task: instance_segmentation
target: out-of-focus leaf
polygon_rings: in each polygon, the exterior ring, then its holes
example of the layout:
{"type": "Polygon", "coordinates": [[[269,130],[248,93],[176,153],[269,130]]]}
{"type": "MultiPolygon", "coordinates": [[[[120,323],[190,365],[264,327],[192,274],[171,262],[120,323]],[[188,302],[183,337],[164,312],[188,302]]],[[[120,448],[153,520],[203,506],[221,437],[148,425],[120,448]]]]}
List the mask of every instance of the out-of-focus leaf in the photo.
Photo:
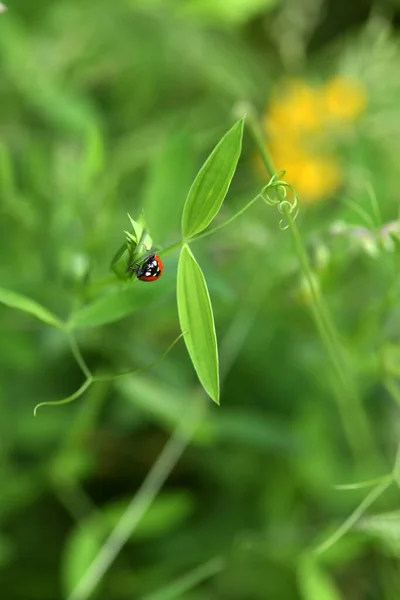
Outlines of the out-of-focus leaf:
{"type": "Polygon", "coordinates": [[[257,15],[258,13],[265,12],[273,8],[280,0],[188,0],[186,9],[189,13],[211,22],[220,21],[223,23],[239,25],[244,23],[257,15]]]}
{"type": "MultiPolygon", "coordinates": [[[[10,563],[15,554],[15,549],[14,545],[10,539],[0,534],[0,566],[3,570],[10,563]]],[[[1,12],[1,2],[0,4],[0,14],[1,12]]]]}
{"type": "Polygon", "coordinates": [[[298,579],[302,600],[343,600],[342,596],[332,580],[324,569],[319,565],[314,557],[310,555],[305,555],[300,559],[298,567],[298,579]]]}
{"type": "Polygon", "coordinates": [[[62,329],[63,325],[62,321],[45,308],[35,301],[29,298],[6,289],[0,287],[0,302],[10,307],[27,313],[33,316],[39,320],[47,324],[57,328],[62,329]]]}
{"type": "Polygon", "coordinates": [[[181,251],[178,269],[177,296],[179,317],[181,329],[185,334],[184,338],[187,349],[199,379],[206,392],[219,405],[219,376],[217,343],[214,320],[210,298],[204,276],[189,247],[185,245],[181,251]]]}
{"type": "Polygon", "coordinates": [[[26,100],[39,111],[46,120],[72,131],[79,132],[85,131],[89,124],[97,121],[94,108],[86,96],[77,96],[71,89],[67,89],[54,72],[49,77],[49,71],[40,65],[39,56],[32,53],[33,44],[29,34],[11,14],[7,14],[7,17],[2,20],[2,33],[0,39],[0,48],[3,59],[3,71],[9,78],[18,82],[20,90],[26,100]]]}
{"type": "Polygon", "coordinates": [[[165,492],[158,496],[136,528],[132,539],[149,539],[169,532],[180,526],[190,515],[193,510],[193,503],[191,497],[187,493],[179,491],[165,492]]]}
{"type": "MultiPolygon", "coordinates": [[[[120,378],[114,383],[128,404],[135,407],[135,411],[145,415],[159,425],[172,431],[182,420],[182,415],[187,405],[188,396],[183,387],[176,387],[154,378],[135,374],[120,378]]],[[[213,421],[210,414],[207,419],[203,420],[193,435],[192,444],[211,444],[219,434],[217,419],[213,421]]]]}
{"type": "Polygon", "coordinates": [[[363,518],[358,528],[359,529],[368,533],[375,538],[379,540],[384,549],[392,555],[399,559],[400,555],[400,511],[394,511],[392,512],[378,514],[363,518]]]}
{"type": "Polygon", "coordinates": [[[103,142],[99,128],[93,124],[84,132],[84,154],[81,167],[81,185],[84,190],[89,190],[94,181],[104,168],[105,161],[104,152],[104,147],[103,142]]]}
{"type": "Polygon", "coordinates": [[[153,161],[150,166],[143,204],[149,227],[156,244],[162,243],[173,233],[179,232],[180,219],[187,192],[190,186],[194,170],[190,139],[185,131],[178,131],[169,137],[153,161]]]}
{"type": "MultiPolygon", "coordinates": [[[[70,593],[75,587],[96,556],[107,537],[116,525],[127,508],[129,501],[125,500],[110,504],[100,512],[92,515],[75,528],[69,538],[65,550],[63,564],[63,578],[65,593],[70,593]]],[[[180,526],[192,512],[193,506],[191,497],[183,492],[175,491],[162,493],[156,498],[132,533],[131,540],[142,540],[164,535],[180,526]]]]}
{"type": "Polygon", "coordinates": [[[240,119],[223,137],[203,165],[191,187],[184,207],[182,219],[182,236],[187,239],[204,230],[214,218],[219,211],[231,183],[240,156],[242,143],[244,120],[240,119]]]}
{"type": "Polygon", "coordinates": [[[268,417],[260,411],[256,411],[253,409],[231,409],[230,411],[219,414],[212,421],[211,432],[215,435],[217,439],[229,441],[254,447],[266,449],[277,448],[286,452],[301,451],[300,439],[293,436],[293,432],[291,431],[276,419],[268,417]]]}
{"type": "Polygon", "coordinates": [[[111,293],[91,302],[74,313],[70,321],[70,325],[75,329],[95,327],[103,325],[117,321],[148,305],[170,291],[170,286],[161,286],[158,281],[156,285],[150,285],[139,283],[134,284],[128,289],[124,289],[111,293]]]}
{"type": "Polygon", "coordinates": [[[101,512],[98,519],[90,519],[79,524],[72,532],[67,542],[62,563],[62,576],[65,595],[69,595],[76,586],[95,557],[105,539],[107,532],[106,525],[100,522],[101,512]]]}
{"type": "Polygon", "coordinates": [[[174,388],[151,377],[136,375],[128,376],[118,379],[116,384],[126,398],[135,408],[145,412],[145,414],[152,416],[157,422],[165,426],[175,427],[182,417],[182,413],[187,402],[187,396],[181,391],[174,388]]]}
{"type": "Polygon", "coordinates": [[[0,142],[0,188],[1,194],[3,199],[10,202],[14,195],[15,186],[13,166],[9,150],[5,144],[0,142]]]}

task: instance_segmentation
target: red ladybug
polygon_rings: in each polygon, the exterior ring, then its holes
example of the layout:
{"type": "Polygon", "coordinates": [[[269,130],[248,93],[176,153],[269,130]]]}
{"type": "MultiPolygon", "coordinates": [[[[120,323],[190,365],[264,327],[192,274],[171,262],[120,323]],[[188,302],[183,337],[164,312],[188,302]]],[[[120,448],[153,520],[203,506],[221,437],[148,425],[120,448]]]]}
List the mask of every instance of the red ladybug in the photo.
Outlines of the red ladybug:
{"type": "Polygon", "coordinates": [[[163,271],[163,266],[162,262],[160,258],[157,254],[152,254],[147,257],[141,265],[135,269],[137,278],[142,281],[150,282],[159,279],[163,271]]]}

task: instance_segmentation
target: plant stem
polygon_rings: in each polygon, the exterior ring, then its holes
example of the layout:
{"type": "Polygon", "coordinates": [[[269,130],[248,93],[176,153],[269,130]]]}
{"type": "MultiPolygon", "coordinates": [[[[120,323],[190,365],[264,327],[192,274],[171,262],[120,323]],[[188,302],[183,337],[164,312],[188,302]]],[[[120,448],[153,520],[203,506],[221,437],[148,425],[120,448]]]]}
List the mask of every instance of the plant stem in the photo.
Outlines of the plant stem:
{"type": "Polygon", "coordinates": [[[141,486],[130,502],[116,525],[76,587],[68,597],[68,600],[87,600],[105,574],[128,539],[131,535],[159,492],[170,473],[190,442],[203,416],[204,408],[204,402],[196,402],[189,410],[177,427],[143,482],[141,486]]]}
{"type": "Polygon", "coordinates": [[[236,213],[219,225],[205,231],[201,233],[196,235],[188,240],[188,243],[191,243],[213,234],[228,225],[241,215],[252,206],[255,202],[261,198],[261,194],[258,194],[251,200],[242,208],[236,213]]]}
{"type": "Polygon", "coordinates": [[[187,242],[183,239],[182,239],[178,241],[165,248],[158,252],[163,257],[169,254],[186,243],[187,242]]]}
{"type": "MultiPolygon", "coordinates": [[[[355,386],[348,369],[346,359],[335,327],[330,316],[328,309],[315,282],[306,251],[298,228],[291,214],[290,208],[284,203],[281,209],[288,225],[302,272],[309,289],[311,300],[310,305],[319,334],[325,346],[337,376],[339,385],[336,391],[336,397],[339,410],[348,442],[354,453],[360,460],[365,459],[365,452],[371,453],[374,447],[373,438],[371,434],[369,424],[364,412],[355,386]]],[[[261,129],[256,119],[251,114],[248,121],[250,131],[270,177],[274,175],[275,171],[272,161],[268,153],[261,129]]]]}
{"type": "Polygon", "coordinates": [[[252,206],[255,202],[261,198],[261,194],[258,194],[237,212],[222,223],[214,227],[196,235],[191,238],[187,240],[180,240],[176,242],[164,249],[160,251],[160,255],[164,256],[170,253],[177,248],[187,243],[188,244],[197,241],[215,233],[230,224],[252,206]]]}
{"type": "Polygon", "coordinates": [[[80,350],[74,334],[70,331],[68,333],[68,337],[72,353],[78,365],[83,373],[87,379],[92,379],[92,374],[84,359],[82,354],[80,350]]]}
{"type": "Polygon", "coordinates": [[[353,512],[344,522],[328,539],[315,549],[315,554],[322,554],[341,539],[357,522],[363,515],[368,508],[393,484],[393,475],[388,475],[376,486],[370,492],[353,512]]]}
{"type": "Polygon", "coordinates": [[[159,591],[146,596],[141,600],[172,600],[177,598],[181,598],[184,593],[190,590],[205,580],[220,573],[225,568],[225,561],[220,557],[215,557],[204,564],[194,569],[190,572],[159,591]]]}

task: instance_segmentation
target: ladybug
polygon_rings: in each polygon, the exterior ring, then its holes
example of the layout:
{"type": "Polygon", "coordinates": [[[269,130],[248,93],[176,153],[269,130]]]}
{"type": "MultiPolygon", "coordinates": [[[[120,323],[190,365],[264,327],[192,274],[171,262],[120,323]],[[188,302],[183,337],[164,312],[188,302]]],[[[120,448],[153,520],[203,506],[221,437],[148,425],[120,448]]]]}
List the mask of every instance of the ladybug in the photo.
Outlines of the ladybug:
{"type": "Polygon", "coordinates": [[[159,279],[163,271],[163,266],[162,262],[160,258],[157,254],[152,254],[148,256],[140,266],[134,269],[136,273],[137,278],[142,281],[150,282],[159,279]]]}

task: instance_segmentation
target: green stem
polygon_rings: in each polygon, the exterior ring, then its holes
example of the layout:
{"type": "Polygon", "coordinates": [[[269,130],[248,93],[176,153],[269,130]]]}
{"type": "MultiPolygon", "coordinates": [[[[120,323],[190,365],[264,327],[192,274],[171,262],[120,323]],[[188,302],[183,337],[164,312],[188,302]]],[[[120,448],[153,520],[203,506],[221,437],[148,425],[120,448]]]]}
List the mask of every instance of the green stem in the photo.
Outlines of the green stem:
{"type": "Polygon", "coordinates": [[[387,480],[390,475],[385,475],[373,479],[356,483],[346,484],[339,484],[334,486],[334,489],[340,491],[357,490],[369,487],[375,486],[387,480]]]}
{"type": "Polygon", "coordinates": [[[225,221],[219,225],[207,230],[204,232],[199,234],[188,240],[188,243],[194,242],[213,234],[226,226],[230,224],[237,218],[250,208],[255,202],[261,198],[261,194],[259,194],[251,200],[241,209],[236,213],[225,221]]]}
{"type": "MultiPolygon", "coordinates": [[[[373,440],[368,423],[363,410],[354,384],[348,370],[343,350],[336,330],[324,301],[316,285],[307,254],[298,228],[291,214],[290,208],[283,202],[282,211],[288,225],[303,275],[309,288],[311,299],[311,308],[318,332],[325,346],[338,378],[339,385],[336,394],[339,410],[348,442],[354,453],[361,461],[365,456],[365,452],[373,449],[373,440]]],[[[251,115],[247,122],[252,136],[264,162],[267,171],[271,179],[276,171],[267,150],[262,131],[256,119],[251,115]]]]}
{"type": "Polygon", "coordinates": [[[75,392],[69,396],[63,399],[54,401],[45,401],[40,403],[35,406],[34,411],[34,416],[36,416],[39,408],[45,406],[56,406],[69,403],[75,400],[81,396],[90,386],[93,382],[93,378],[91,377],[86,379],[79,389],[75,392]]]}
{"type": "Polygon", "coordinates": [[[285,206],[283,212],[288,224],[302,271],[309,289],[311,298],[311,308],[319,334],[325,346],[338,378],[339,387],[336,393],[338,407],[349,444],[356,456],[358,455],[360,459],[365,458],[365,452],[370,451],[373,446],[373,441],[368,422],[362,408],[360,399],[347,367],[343,351],[336,331],[325,303],[316,285],[305,249],[297,226],[288,210],[285,206]]]}
{"type": "Polygon", "coordinates": [[[163,588],[159,591],[146,596],[141,600],[171,600],[179,598],[196,586],[207,579],[220,573],[225,567],[225,562],[221,557],[216,557],[202,565],[197,567],[187,574],[163,588]]]}
{"type": "Polygon", "coordinates": [[[230,224],[236,219],[240,216],[252,206],[255,202],[261,198],[261,194],[258,194],[243,207],[237,212],[222,223],[195,236],[186,240],[183,239],[178,241],[167,247],[159,252],[160,255],[164,256],[170,253],[177,248],[187,243],[195,242],[206,237],[215,233],[230,224]]]}
{"type": "Polygon", "coordinates": [[[69,331],[68,337],[72,353],[81,370],[87,379],[92,379],[92,374],[84,359],[82,354],[80,350],[75,337],[73,333],[69,331]]]}
{"type": "Polygon", "coordinates": [[[178,241],[163,249],[159,252],[160,255],[164,257],[172,252],[176,249],[180,247],[184,244],[186,243],[186,241],[182,239],[178,241]]]}
{"type": "Polygon", "coordinates": [[[375,487],[371,491],[353,512],[344,522],[328,539],[315,549],[315,554],[322,554],[341,539],[357,522],[363,515],[368,508],[393,484],[393,475],[389,475],[385,478],[383,478],[381,482],[375,487]]]}
{"type": "Polygon", "coordinates": [[[93,382],[107,381],[111,381],[119,377],[125,376],[131,374],[138,374],[145,371],[150,369],[162,362],[166,357],[172,349],[185,334],[187,332],[180,333],[175,339],[169,346],[160,358],[144,366],[112,374],[100,374],[93,377],[93,382]]]}
{"type": "Polygon", "coordinates": [[[276,170],[274,167],[272,160],[267,150],[264,135],[259,124],[257,117],[251,112],[247,115],[246,123],[263,160],[263,161],[270,178],[272,178],[276,170]]]}
{"type": "Polygon", "coordinates": [[[87,600],[114,561],[116,557],[136,528],[144,515],[160,491],[170,473],[189,444],[203,417],[204,408],[205,404],[196,402],[189,410],[178,425],[146,477],[141,486],[128,505],[117,523],[75,588],[69,596],[67,600],[87,600]]]}

